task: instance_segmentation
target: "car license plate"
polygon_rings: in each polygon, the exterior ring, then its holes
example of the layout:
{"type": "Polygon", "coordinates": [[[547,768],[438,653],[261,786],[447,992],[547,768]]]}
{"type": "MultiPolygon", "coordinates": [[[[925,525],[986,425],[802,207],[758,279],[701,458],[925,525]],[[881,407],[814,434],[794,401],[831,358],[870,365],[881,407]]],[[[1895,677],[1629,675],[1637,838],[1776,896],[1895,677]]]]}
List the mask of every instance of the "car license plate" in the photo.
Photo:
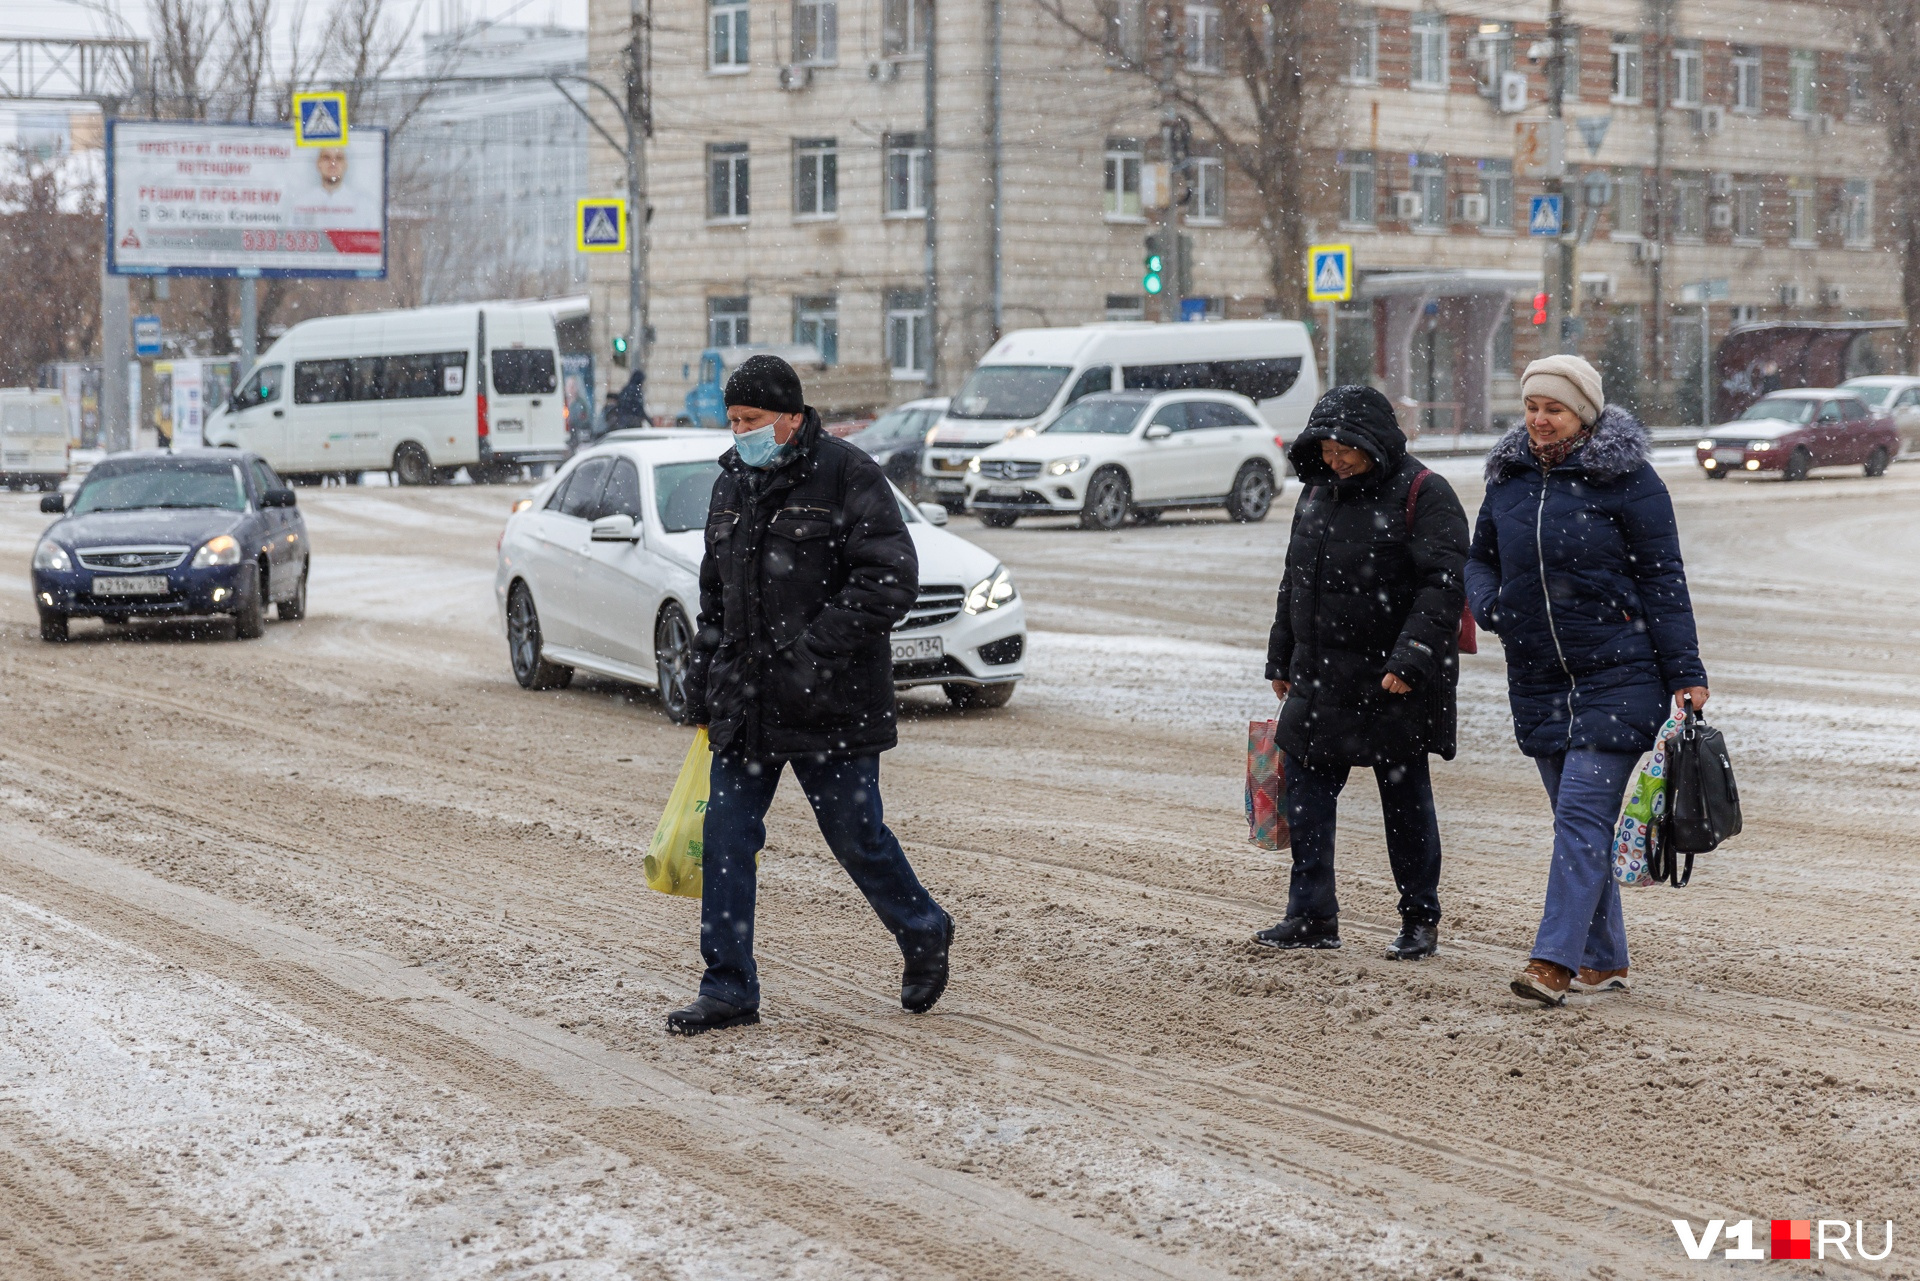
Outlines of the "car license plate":
{"type": "Polygon", "coordinates": [[[985,492],[989,498],[1005,500],[1016,500],[1022,497],[1023,491],[1020,487],[996,486],[988,488],[985,492]]]}
{"type": "Polygon", "coordinates": [[[906,663],[936,660],[944,657],[944,643],[942,637],[931,636],[906,639],[895,638],[892,643],[892,657],[894,663],[906,663]]]}
{"type": "Polygon", "coordinates": [[[166,595],[169,589],[167,577],[163,575],[153,576],[96,576],[92,581],[92,593],[97,596],[149,595],[166,595]]]}
{"type": "Polygon", "coordinates": [[[1736,448],[1721,448],[1713,451],[1713,457],[1717,462],[1738,464],[1744,461],[1745,453],[1744,449],[1736,448]]]}

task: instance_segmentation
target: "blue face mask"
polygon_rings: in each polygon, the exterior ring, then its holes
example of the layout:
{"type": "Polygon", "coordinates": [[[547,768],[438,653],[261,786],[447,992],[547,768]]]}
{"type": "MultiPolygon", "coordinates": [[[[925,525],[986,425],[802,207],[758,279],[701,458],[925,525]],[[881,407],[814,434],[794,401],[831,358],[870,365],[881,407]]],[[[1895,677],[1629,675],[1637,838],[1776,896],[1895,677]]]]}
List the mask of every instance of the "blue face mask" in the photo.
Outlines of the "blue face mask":
{"type": "Polygon", "coordinates": [[[761,428],[734,435],[735,448],[741,460],[749,466],[760,469],[770,468],[785,458],[791,446],[778,443],[775,434],[777,424],[769,424],[761,428]]]}

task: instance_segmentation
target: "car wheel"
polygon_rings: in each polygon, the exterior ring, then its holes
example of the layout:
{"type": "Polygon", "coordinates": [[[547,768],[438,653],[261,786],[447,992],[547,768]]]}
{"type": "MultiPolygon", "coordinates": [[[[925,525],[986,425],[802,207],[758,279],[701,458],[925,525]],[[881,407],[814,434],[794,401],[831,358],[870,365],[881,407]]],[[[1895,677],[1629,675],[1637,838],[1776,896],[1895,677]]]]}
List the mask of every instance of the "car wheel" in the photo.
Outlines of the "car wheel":
{"type": "Polygon", "coordinates": [[[1096,473],[1089,481],[1080,520],[1082,528],[1111,531],[1119,528],[1124,523],[1131,505],[1130,483],[1125,473],[1116,468],[1107,468],[1096,473]]]}
{"type": "Polygon", "coordinates": [[[662,611],[656,625],[655,644],[657,684],[663,710],[674,724],[689,724],[688,681],[691,667],[693,634],[685,613],[678,605],[669,603],[662,611]]]}
{"type": "Polygon", "coordinates": [[[43,609],[39,613],[40,635],[43,642],[64,643],[70,640],[69,618],[66,614],[43,609]]]}
{"type": "Polygon", "coordinates": [[[1009,528],[1015,525],[1019,517],[1017,513],[1001,511],[982,510],[975,513],[982,524],[990,528],[1009,528]]]}
{"type": "Polygon", "coordinates": [[[1704,470],[1705,477],[1710,480],[1722,480],[1727,478],[1731,474],[1729,469],[1722,467],[1716,467],[1709,470],[1704,470]]]}
{"type": "Polygon", "coordinates": [[[1810,452],[1803,447],[1794,450],[1784,468],[1783,479],[1790,482],[1804,480],[1809,475],[1813,462],[1810,452]]]}
{"type": "Polygon", "coordinates": [[[961,710],[1003,708],[1011,700],[1017,682],[1006,682],[988,685],[975,685],[955,682],[942,684],[942,689],[952,706],[961,710]]]}
{"type": "Polygon", "coordinates": [[[1134,524],[1144,526],[1156,524],[1164,516],[1164,509],[1156,508],[1141,508],[1135,507],[1129,513],[1129,518],[1134,524]]]}
{"type": "Polygon", "coordinates": [[[1243,465],[1236,476],[1225,505],[1227,513],[1232,520],[1239,523],[1252,523],[1264,520],[1271,508],[1275,493],[1275,485],[1271,470],[1265,464],[1250,461],[1243,465]]]}
{"type": "Polygon", "coordinates": [[[298,621],[305,617],[307,602],[307,587],[311,561],[304,561],[300,570],[294,595],[290,599],[279,602],[276,607],[278,619],[283,622],[298,621]]]}
{"type": "Polygon", "coordinates": [[[405,442],[396,449],[393,461],[393,469],[401,485],[415,486],[435,484],[436,472],[423,448],[412,442],[405,442]]]}
{"type": "Polygon", "coordinates": [[[517,682],[524,688],[531,690],[562,688],[571,683],[573,668],[547,662],[541,655],[542,643],[538,617],[530,592],[522,582],[516,582],[510,591],[507,615],[507,628],[511,663],[517,682]]]}
{"type": "Polygon", "coordinates": [[[1864,473],[1868,478],[1883,476],[1888,469],[1891,459],[1885,447],[1876,447],[1869,456],[1864,465],[1864,473]]]}
{"type": "Polygon", "coordinates": [[[265,633],[266,601],[269,584],[265,569],[256,566],[254,572],[240,590],[237,607],[234,612],[236,639],[257,639],[265,633]]]}

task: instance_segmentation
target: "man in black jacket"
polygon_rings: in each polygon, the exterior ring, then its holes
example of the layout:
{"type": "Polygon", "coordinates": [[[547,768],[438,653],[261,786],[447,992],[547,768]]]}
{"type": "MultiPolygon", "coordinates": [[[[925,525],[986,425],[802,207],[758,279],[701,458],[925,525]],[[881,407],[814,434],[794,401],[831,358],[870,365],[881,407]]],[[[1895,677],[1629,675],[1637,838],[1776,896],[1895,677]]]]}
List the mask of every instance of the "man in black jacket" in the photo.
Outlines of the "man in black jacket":
{"type": "Polygon", "coordinates": [[[1285,758],[1293,863],[1287,918],[1253,938],[1261,945],[1285,949],[1340,947],[1334,879],[1336,803],[1352,766],[1373,766],[1384,812],[1388,853],[1398,890],[1402,929],[1386,954],[1393,959],[1419,959],[1437,950],[1441,849],[1428,769],[1428,753],[1455,754],[1455,700],[1468,528],[1462,507],[1447,482],[1410,457],[1389,400],[1370,387],[1333,388],[1315,407],[1288,456],[1307,490],[1296,507],[1270,642],[1266,675],[1283,701],[1276,738],[1285,758]]]}
{"type": "Polygon", "coordinates": [[[953,920],[924,890],[883,818],[877,760],[896,740],[890,633],[916,600],[918,559],[895,498],[880,468],[865,452],[825,433],[791,366],[772,355],[755,355],[734,371],[724,392],[735,447],[723,455],[710,506],[700,578],[701,604],[688,687],[691,720],[708,727],[714,752],[704,833],[701,947],[707,967],[697,1000],[667,1016],[668,1032],[691,1034],[758,1021],[759,987],[752,951],[757,856],[765,841],[763,821],[784,766],[791,763],[831,849],[903,950],[902,1004],[910,1013],[930,1010],[946,987],[953,920]]]}

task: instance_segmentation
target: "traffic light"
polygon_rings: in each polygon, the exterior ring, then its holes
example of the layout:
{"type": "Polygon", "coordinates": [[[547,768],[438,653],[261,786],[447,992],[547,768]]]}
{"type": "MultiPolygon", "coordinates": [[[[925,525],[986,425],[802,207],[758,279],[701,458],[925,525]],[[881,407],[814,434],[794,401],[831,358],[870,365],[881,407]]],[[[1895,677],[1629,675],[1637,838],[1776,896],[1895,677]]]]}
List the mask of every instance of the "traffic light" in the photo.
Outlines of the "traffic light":
{"type": "Polygon", "coordinates": [[[1143,291],[1149,296],[1157,296],[1162,293],[1165,287],[1165,259],[1161,247],[1161,236],[1157,233],[1146,236],[1145,270],[1142,280],[1143,291]]]}
{"type": "Polygon", "coordinates": [[[614,365],[624,368],[628,362],[629,338],[624,335],[615,335],[612,339],[612,357],[614,365]]]}
{"type": "Polygon", "coordinates": [[[1548,306],[1549,296],[1547,292],[1537,292],[1533,297],[1533,307],[1532,324],[1543,327],[1548,321],[1548,306]]]}

